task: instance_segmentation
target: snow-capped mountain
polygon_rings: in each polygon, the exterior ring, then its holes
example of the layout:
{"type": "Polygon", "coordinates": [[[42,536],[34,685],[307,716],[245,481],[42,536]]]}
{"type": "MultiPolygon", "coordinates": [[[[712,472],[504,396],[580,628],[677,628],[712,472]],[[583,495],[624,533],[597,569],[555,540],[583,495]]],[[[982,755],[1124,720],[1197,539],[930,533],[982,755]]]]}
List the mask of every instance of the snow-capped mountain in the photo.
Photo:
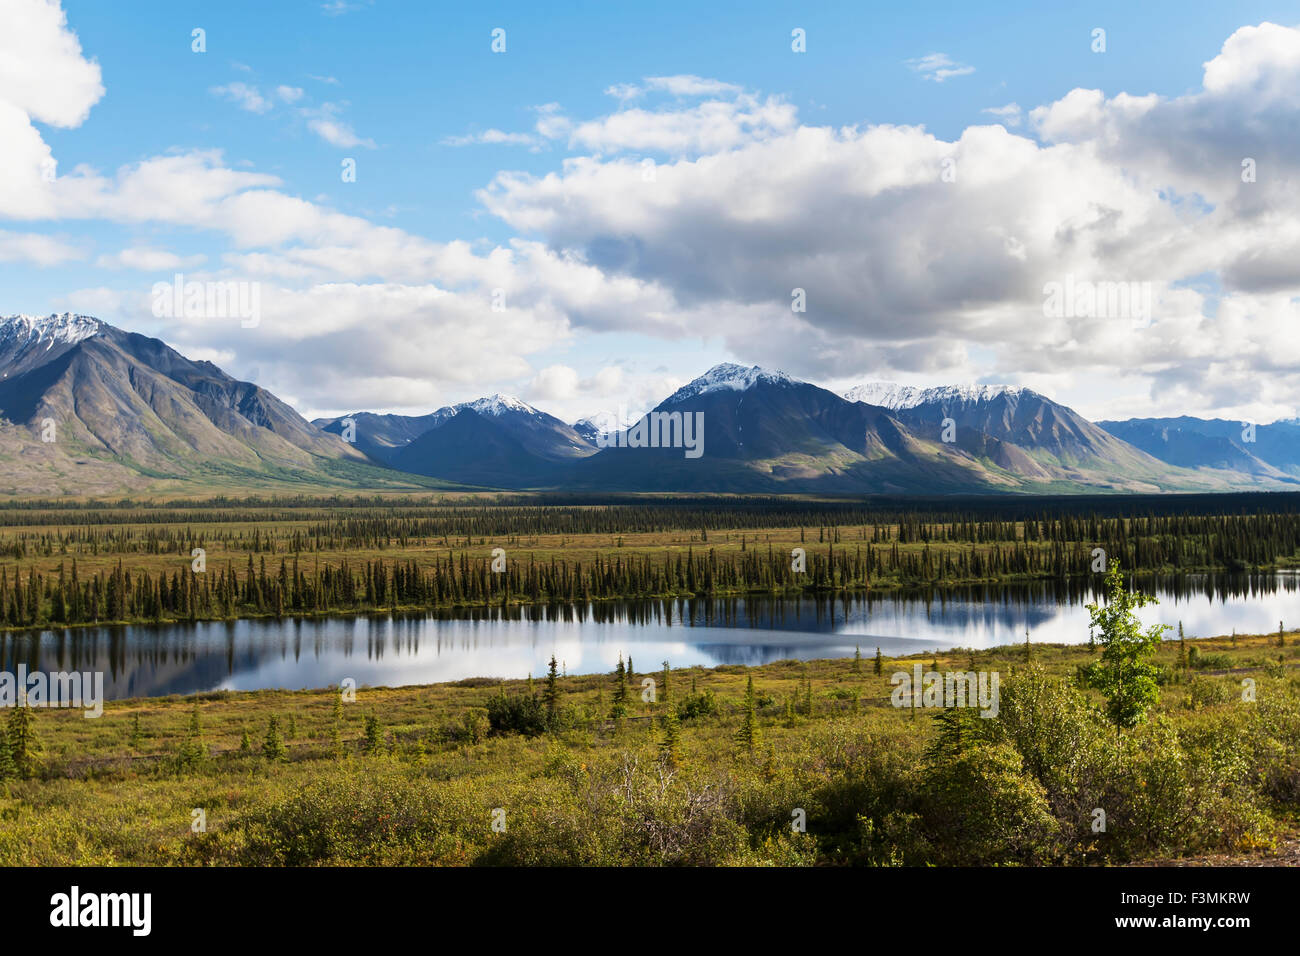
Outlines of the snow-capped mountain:
{"type": "Polygon", "coordinates": [[[921,388],[882,383],[867,383],[845,392],[845,399],[888,408],[898,420],[920,434],[941,434],[946,424],[954,426],[948,435],[954,443],[1021,474],[1045,480],[1051,477],[1092,483],[1112,478],[1118,481],[1159,481],[1163,469],[1156,459],[1113,436],[1070,409],[1030,389],[1011,385],[955,385],[921,388]]]}
{"type": "Polygon", "coordinates": [[[936,403],[952,403],[967,404],[989,401],[1003,395],[1018,397],[1029,389],[1007,385],[958,385],[923,388],[880,382],[872,382],[856,386],[844,393],[844,398],[851,402],[860,402],[896,410],[914,408],[921,405],[936,403]]]}
{"type": "MultiPolygon", "coordinates": [[[[393,463],[396,457],[420,438],[466,412],[494,421],[505,423],[508,428],[521,428],[550,433],[558,420],[515,397],[497,393],[489,396],[445,406],[425,415],[411,416],[365,412],[355,412],[342,417],[314,419],[313,424],[327,432],[343,435],[349,419],[354,425],[355,446],[370,457],[385,463],[393,463]]],[[[577,437],[576,448],[586,448],[587,440],[575,435],[565,435],[562,443],[567,446],[574,446],[573,437],[577,437]]],[[[423,455],[417,450],[417,460],[423,460],[423,455]]]]}
{"type": "Polygon", "coordinates": [[[93,317],[69,313],[34,316],[23,314],[0,317],[0,348],[8,347],[12,344],[44,343],[50,346],[57,344],[74,344],[98,333],[103,327],[103,323],[93,317]]]}
{"type": "Polygon", "coordinates": [[[595,448],[566,423],[519,400],[508,396],[496,395],[441,409],[430,417],[436,419],[426,431],[393,452],[389,460],[393,468],[472,485],[519,487],[551,483],[560,466],[593,455],[595,448]]]}
{"type": "Polygon", "coordinates": [[[6,375],[17,375],[56,358],[79,343],[100,334],[106,326],[98,320],[91,317],[66,313],[46,316],[14,315],[0,319],[0,363],[6,375]]]}
{"type": "Polygon", "coordinates": [[[1189,420],[1095,424],[1033,390],[1010,386],[949,386],[921,389],[876,382],[841,395],[775,370],[729,363],[714,366],[654,407],[665,419],[699,427],[691,458],[673,442],[596,444],[615,424],[596,415],[571,426],[517,398],[502,393],[448,405],[420,417],[354,412],[355,443],[341,441],[345,418],[307,422],[277,397],[252,383],[236,381],[209,362],[191,361],[159,340],[119,330],[92,317],[69,314],[45,316],[15,315],[0,319],[0,448],[0,492],[93,494],[148,487],[259,485],[283,482],[374,488],[426,486],[442,481],[488,488],[621,491],[888,494],[1109,490],[1137,491],[1283,487],[1300,482],[1300,428],[1287,421],[1257,428],[1251,444],[1238,423],[1189,420]],[[57,440],[41,438],[48,421],[55,424],[57,440]]]}
{"type": "Polygon", "coordinates": [[[756,366],[747,367],[732,363],[722,363],[711,368],[707,372],[676,391],[665,402],[672,403],[718,391],[744,391],[760,383],[772,385],[795,385],[795,381],[783,372],[769,370],[756,366]]]}
{"type": "Polygon", "coordinates": [[[317,477],[330,484],[325,472],[335,460],[365,461],[355,449],[315,429],[283,401],[257,385],[233,379],[211,363],[190,361],[158,339],[126,332],[91,317],[67,314],[38,317],[19,315],[0,320],[0,444],[13,454],[0,469],[0,492],[89,494],[142,486],[152,481],[276,481],[296,471],[296,481],[317,477]]]}

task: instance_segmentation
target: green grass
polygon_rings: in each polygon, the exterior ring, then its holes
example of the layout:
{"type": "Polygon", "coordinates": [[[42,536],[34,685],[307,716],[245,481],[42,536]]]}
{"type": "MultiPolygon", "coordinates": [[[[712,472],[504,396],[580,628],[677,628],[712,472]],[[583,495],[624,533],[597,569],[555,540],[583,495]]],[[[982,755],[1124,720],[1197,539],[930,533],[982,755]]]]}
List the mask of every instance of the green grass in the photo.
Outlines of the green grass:
{"type": "Polygon", "coordinates": [[[420,687],[364,688],[342,710],[342,756],[333,750],[334,691],[227,693],[110,703],[97,721],[70,711],[36,711],[35,727],[42,746],[36,778],[0,784],[0,865],[241,865],[696,864],[700,865],[1083,864],[1205,852],[1261,853],[1294,827],[1300,803],[1300,685],[1294,632],[1280,649],[1273,634],[1188,642],[1240,670],[1217,676],[1179,671],[1176,640],[1158,652],[1167,682],[1152,720],[1120,735],[1095,716],[1096,693],[1070,689],[1069,680],[1097,655],[1084,647],[1034,646],[1029,664],[1022,646],[906,659],[949,669],[998,671],[1003,683],[999,718],[974,721],[963,743],[942,751],[934,712],[889,706],[891,659],[877,676],[867,646],[857,670],[850,660],[673,670],[668,704],[640,701],[641,671],[633,679],[629,720],[606,720],[616,685],[611,675],[560,677],[562,729],[536,737],[488,733],[485,707],[495,693],[528,694],[528,682],[478,679],[420,687]],[[668,765],[661,750],[664,710],[711,694],[718,705],[714,714],[681,720],[677,766],[668,765]],[[738,744],[746,680],[754,676],[760,731],[753,752],[738,744]],[[196,699],[200,708],[203,758],[185,768],[178,761],[196,699]],[[274,714],[289,745],[287,761],[269,763],[257,750],[274,714]],[[367,716],[380,722],[383,753],[361,753],[367,716]],[[1109,817],[1106,833],[1092,833],[1093,811],[1100,806],[1109,817]],[[191,832],[194,809],[206,812],[206,833],[191,832]],[[1244,678],[1255,680],[1256,701],[1241,700],[1244,678]],[[796,809],[806,812],[806,833],[790,826],[796,809]],[[504,833],[491,827],[497,810],[504,812],[504,833]],[[239,753],[245,731],[254,752],[239,753]],[[812,712],[801,712],[810,686],[812,712]]]}

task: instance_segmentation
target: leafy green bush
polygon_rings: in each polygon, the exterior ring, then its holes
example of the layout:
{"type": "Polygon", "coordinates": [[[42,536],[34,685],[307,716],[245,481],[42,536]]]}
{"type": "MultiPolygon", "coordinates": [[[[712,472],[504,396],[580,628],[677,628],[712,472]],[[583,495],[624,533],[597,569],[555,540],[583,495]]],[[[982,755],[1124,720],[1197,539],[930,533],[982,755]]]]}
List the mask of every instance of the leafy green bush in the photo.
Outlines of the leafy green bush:
{"type": "Polygon", "coordinates": [[[689,694],[683,697],[678,704],[678,717],[683,720],[691,720],[701,717],[717,715],[719,709],[715,694],[711,689],[699,693],[689,694]]]}
{"type": "Polygon", "coordinates": [[[539,736],[546,731],[546,721],[545,712],[538,696],[525,694],[507,695],[503,693],[489,699],[487,706],[488,721],[492,733],[497,734],[519,733],[531,737],[539,736]]]}
{"type": "Polygon", "coordinates": [[[976,743],[934,762],[926,775],[921,814],[935,861],[943,865],[1036,864],[1050,859],[1057,852],[1056,839],[1060,827],[1051,812],[1044,787],[1025,773],[1021,755],[1007,743],[976,743]]]}

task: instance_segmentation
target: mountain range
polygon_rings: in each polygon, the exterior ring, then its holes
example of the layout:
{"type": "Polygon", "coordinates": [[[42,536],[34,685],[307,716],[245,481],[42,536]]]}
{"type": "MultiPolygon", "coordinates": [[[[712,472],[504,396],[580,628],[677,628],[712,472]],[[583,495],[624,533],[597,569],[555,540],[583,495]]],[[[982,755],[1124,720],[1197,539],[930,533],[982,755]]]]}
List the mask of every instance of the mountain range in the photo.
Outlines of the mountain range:
{"type": "Polygon", "coordinates": [[[1094,422],[1028,388],[979,385],[925,389],[869,382],[841,395],[775,370],[720,364],[670,395],[635,423],[566,422],[509,396],[496,395],[414,416],[366,412],[309,422],[266,389],[231,378],[210,362],[191,361],[159,340],[120,330],[89,316],[63,315],[0,318],[0,495],[96,495],[131,490],[310,487],[555,489],[562,490],[879,494],[1136,492],[1295,489],[1300,483],[1300,421],[1246,427],[1239,423],[1188,418],[1094,422]]]}

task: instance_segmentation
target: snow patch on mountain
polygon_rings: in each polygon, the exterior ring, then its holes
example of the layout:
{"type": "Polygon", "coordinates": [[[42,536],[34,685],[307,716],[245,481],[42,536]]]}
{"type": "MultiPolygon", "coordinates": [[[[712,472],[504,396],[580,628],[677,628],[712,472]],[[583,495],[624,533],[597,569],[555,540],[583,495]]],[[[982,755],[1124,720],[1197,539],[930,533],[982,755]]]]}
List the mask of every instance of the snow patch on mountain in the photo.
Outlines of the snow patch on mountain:
{"type": "Polygon", "coordinates": [[[521,412],[526,414],[537,415],[542,414],[537,409],[512,396],[503,395],[498,393],[471,401],[461,403],[449,407],[455,410],[453,414],[465,409],[470,409],[482,414],[498,417],[513,412],[521,412]]]}
{"type": "Polygon", "coordinates": [[[880,382],[873,382],[856,386],[843,394],[843,398],[852,402],[860,402],[896,410],[912,408],[928,404],[972,404],[992,400],[1005,395],[1015,399],[1031,391],[1025,388],[1007,385],[960,385],[923,388],[880,382]]]}
{"type": "Polygon", "coordinates": [[[667,401],[674,402],[713,392],[729,390],[744,391],[759,383],[792,385],[797,382],[782,372],[764,369],[758,366],[747,367],[732,363],[722,363],[711,368],[704,374],[676,391],[667,401]]]}
{"type": "Polygon", "coordinates": [[[104,326],[99,320],[89,316],[64,313],[39,316],[20,314],[0,318],[0,347],[9,348],[28,346],[38,343],[46,343],[47,349],[59,344],[71,345],[98,334],[104,326]]]}

